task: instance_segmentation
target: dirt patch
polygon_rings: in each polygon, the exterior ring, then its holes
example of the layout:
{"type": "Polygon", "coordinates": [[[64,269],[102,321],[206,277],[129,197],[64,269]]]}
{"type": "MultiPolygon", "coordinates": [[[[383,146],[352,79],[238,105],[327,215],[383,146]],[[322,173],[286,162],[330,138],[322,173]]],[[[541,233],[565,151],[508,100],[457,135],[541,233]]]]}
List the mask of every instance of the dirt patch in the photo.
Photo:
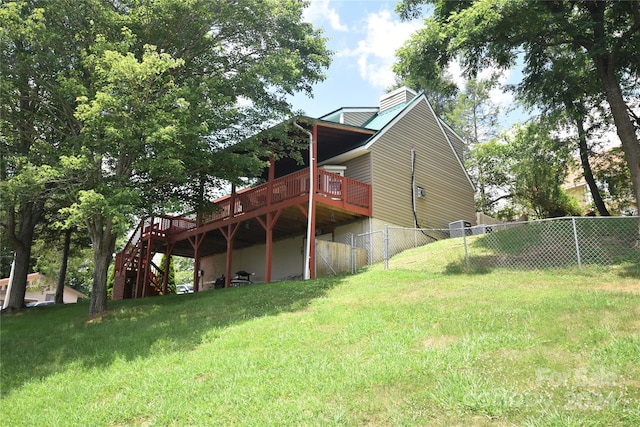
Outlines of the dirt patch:
{"type": "Polygon", "coordinates": [[[457,343],[460,338],[456,336],[444,335],[442,336],[436,336],[428,337],[422,340],[423,347],[428,348],[444,348],[452,345],[457,343]]]}
{"type": "Polygon", "coordinates": [[[91,316],[85,322],[91,324],[96,323],[102,323],[104,317],[111,313],[111,310],[107,310],[102,312],[101,312],[91,316]]]}
{"type": "Polygon", "coordinates": [[[627,292],[640,294],[640,280],[635,281],[630,281],[612,282],[600,284],[593,289],[616,292],[627,292]]]}

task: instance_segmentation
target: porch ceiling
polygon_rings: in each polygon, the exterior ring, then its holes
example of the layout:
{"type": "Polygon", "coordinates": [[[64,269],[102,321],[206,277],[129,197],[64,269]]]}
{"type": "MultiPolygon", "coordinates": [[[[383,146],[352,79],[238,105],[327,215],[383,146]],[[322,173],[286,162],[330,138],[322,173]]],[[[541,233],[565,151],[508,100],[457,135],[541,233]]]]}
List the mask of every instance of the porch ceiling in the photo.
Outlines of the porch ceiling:
{"type": "MultiPolygon", "coordinates": [[[[367,129],[338,124],[329,122],[317,122],[317,160],[320,163],[361,146],[375,134],[375,131],[367,129]]],[[[305,149],[300,152],[305,164],[298,164],[293,158],[283,158],[276,161],[275,168],[275,177],[278,178],[289,174],[309,166],[308,165],[308,149],[305,149]]],[[[263,171],[262,179],[268,179],[268,168],[263,171]]]]}
{"type": "MultiPolygon", "coordinates": [[[[298,236],[306,235],[307,217],[297,205],[284,208],[273,229],[273,241],[281,240],[298,236]]],[[[356,221],[364,216],[338,209],[318,202],[316,206],[316,231],[322,234],[331,233],[336,227],[356,221]]],[[[248,219],[240,221],[233,241],[234,249],[239,249],[266,243],[266,232],[256,217],[248,217],[248,219]]],[[[204,257],[227,252],[226,240],[219,228],[226,228],[227,222],[221,222],[220,227],[207,231],[204,239],[200,247],[200,255],[204,257]]],[[[194,258],[194,250],[188,238],[175,242],[174,255],[194,258]]],[[[162,245],[159,241],[155,251],[164,252],[162,245]]],[[[265,215],[260,216],[264,222],[265,215]]]]}

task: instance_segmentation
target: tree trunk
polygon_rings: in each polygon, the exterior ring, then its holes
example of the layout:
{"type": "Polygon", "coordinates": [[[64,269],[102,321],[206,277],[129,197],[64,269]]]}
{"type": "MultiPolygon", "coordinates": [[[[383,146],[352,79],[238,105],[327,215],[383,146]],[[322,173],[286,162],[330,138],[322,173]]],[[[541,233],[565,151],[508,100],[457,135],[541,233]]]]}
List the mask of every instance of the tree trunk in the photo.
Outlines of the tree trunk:
{"type": "Polygon", "coordinates": [[[628,108],[626,103],[623,98],[619,83],[616,76],[615,71],[611,65],[612,61],[608,61],[604,58],[599,57],[594,59],[599,77],[604,87],[607,101],[610,106],[613,119],[620,139],[627,164],[630,170],[631,178],[636,199],[636,205],[640,207],[640,143],[636,134],[634,125],[628,113],[628,108]]]}
{"type": "Polygon", "coordinates": [[[91,221],[87,223],[94,253],[94,266],[92,292],[91,293],[89,315],[95,315],[107,310],[107,279],[108,269],[112,259],[115,246],[116,236],[113,234],[112,219],[105,219],[97,213],[91,221]]]}
{"type": "Polygon", "coordinates": [[[66,278],[66,274],[70,249],[71,237],[73,231],[70,227],[69,229],[65,230],[65,236],[62,254],[61,264],[58,277],[58,280],[55,297],[55,304],[64,304],[64,289],[66,278]]]}
{"type": "Polygon", "coordinates": [[[22,204],[18,212],[19,221],[16,224],[15,217],[15,213],[10,206],[8,211],[7,238],[11,245],[14,252],[14,261],[12,279],[9,285],[9,290],[7,299],[3,305],[3,309],[11,311],[22,309],[25,305],[24,300],[26,292],[27,282],[31,257],[31,252],[35,228],[39,221],[42,213],[43,203],[39,201],[35,201],[22,204]]]}
{"type": "Polygon", "coordinates": [[[603,200],[593,175],[589,160],[589,155],[586,137],[586,133],[584,129],[584,124],[582,118],[576,118],[576,124],[578,132],[579,142],[579,151],[584,177],[590,190],[596,209],[601,216],[611,216],[603,200]]]}
{"type": "Polygon", "coordinates": [[[27,282],[27,278],[29,271],[30,256],[31,250],[31,245],[22,245],[15,249],[14,269],[13,270],[12,282],[10,285],[10,292],[8,297],[8,301],[5,305],[5,309],[10,310],[18,310],[24,308],[25,304],[24,300],[26,292],[27,282]]]}

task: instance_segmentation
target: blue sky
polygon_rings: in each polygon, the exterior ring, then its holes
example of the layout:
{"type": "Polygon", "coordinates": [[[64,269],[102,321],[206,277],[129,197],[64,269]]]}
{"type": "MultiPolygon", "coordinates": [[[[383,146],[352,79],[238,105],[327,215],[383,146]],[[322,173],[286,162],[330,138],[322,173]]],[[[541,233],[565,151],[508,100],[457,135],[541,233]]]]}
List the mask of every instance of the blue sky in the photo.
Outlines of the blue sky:
{"type": "Polygon", "coordinates": [[[319,116],[344,106],[362,107],[378,105],[379,99],[393,82],[393,74],[391,70],[395,51],[421,24],[421,20],[408,23],[400,21],[394,10],[396,1],[364,0],[313,0],[305,12],[305,19],[324,31],[324,35],[328,38],[328,48],[334,52],[332,64],[326,72],[327,77],[325,81],[314,86],[314,99],[310,99],[302,94],[295,96],[292,100],[294,110],[303,110],[308,116],[319,116]]]}
{"type": "MultiPolygon", "coordinates": [[[[328,48],[334,52],[332,64],[326,72],[327,76],[326,80],[314,86],[314,98],[310,99],[304,94],[297,95],[291,99],[293,110],[303,110],[307,116],[318,117],[341,107],[358,107],[377,106],[380,98],[395,81],[391,68],[395,58],[395,52],[411,34],[422,26],[422,19],[402,23],[394,10],[397,1],[375,0],[312,0],[309,7],[305,11],[305,20],[324,31],[324,35],[328,38],[328,48]]],[[[511,105],[512,95],[497,91],[493,95],[494,101],[506,106],[511,105]]],[[[448,70],[461,86],[462,81],[460,69],[455,65],[448,70]]],[[[508,73],[503,76],[503,82],[511,83],[516,76],[512,73],[508,73]]]]}

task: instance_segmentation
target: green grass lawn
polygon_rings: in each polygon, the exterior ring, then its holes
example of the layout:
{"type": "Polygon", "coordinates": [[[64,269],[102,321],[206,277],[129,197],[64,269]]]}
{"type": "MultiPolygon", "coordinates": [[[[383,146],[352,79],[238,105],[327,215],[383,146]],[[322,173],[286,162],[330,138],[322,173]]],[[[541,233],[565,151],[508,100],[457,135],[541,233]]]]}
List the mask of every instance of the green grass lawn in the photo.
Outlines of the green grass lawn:
{"type": "Polygon", "coordinates": [[[441,425],[590,425],[640,425],[640,283],[633,267],[622,265],[604,269],[529,271],[485,270],[469,274],[452,268],[442,253],[459,242],[454,239],[399,254],[390,261],[391,271],[375,266],[362,274],[304,282],[285,282],[206,292],[110,303],[108,314],[88,320],[86,304],[31,309],[1,318],[1,389],[0,424],[7,426],[296,425],[441,425]]]}

